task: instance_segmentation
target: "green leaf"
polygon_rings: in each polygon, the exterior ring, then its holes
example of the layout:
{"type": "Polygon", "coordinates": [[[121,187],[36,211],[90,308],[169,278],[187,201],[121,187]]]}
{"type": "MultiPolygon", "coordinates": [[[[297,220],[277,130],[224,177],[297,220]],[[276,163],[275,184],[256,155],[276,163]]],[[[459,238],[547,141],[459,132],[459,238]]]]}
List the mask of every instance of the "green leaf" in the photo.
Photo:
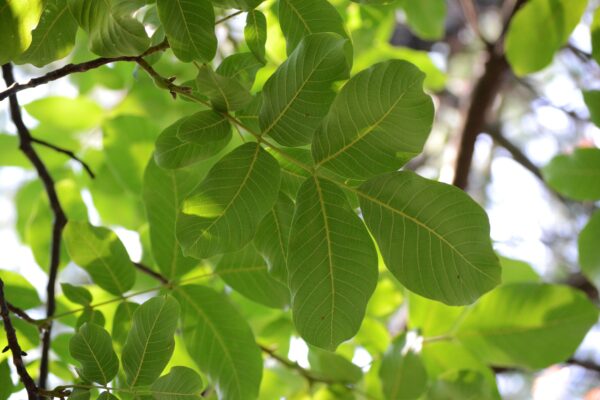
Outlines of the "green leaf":
{"type": "Polygon", "coordinates": [[[112,334],[113,341],[122,347],[125,343],[129,332],[131,329],[133,321],[133,317],[135,312],[139,306],[139,304],[126,301],[122,301],[118,306],[113,317],[112,334]]]}
{"type": "Polygon", "coordinates": [[[451,371],[441,376],[432,384],[427,393],[427,400],[434,400],[461,399],[494,400],[499,399],[498,391],[494,384],[490,383],[479,371],[461,370],[459,371],[451,371]]]}
{"type": "Polygon", "coordinates": [[[212,2],[215,6],[225,8],[236,8],[242,10],[251,10],[255,8],[265,0],[212,0],[212,2]]]}
{"type": "Polygon", "coordinates": [[[104,327],[106,321],[104,316],[101,311],[89,308],[85,308],[84,310],[77,320],[75,327],[78,328],[82,326],[86,323],[93,324],[102,327],[104,327]]]}
{"type": "Polygon", "coordinates": [[[116,376],[119,368],[119,361],[112,347],[112,343],[111,338],[108,332],[98,325],[85,323],[71,339],[69,345],[70,354],[80,363],[82,367],[80,373],[84,379],[106,385],[116,376]]]}
{"type": "Polygon", "coordinates": [[[63,293],[71,302],[85,306],[90,304],[93,299],[92,294],[85,287],[79,286],[75,286],[68,283],[61,283],[61,286],[63,293]]]}
{"type": "Polygon", "coordinates": [[[95,128],[100,124],[103,116],[103,109],[95,102],[85,97],[73,98],[54,96],[49,96],[34,101],[24,106],[25,110],[34,118],[38,120],[41,124],[51,129],[55,129],[70,132],[79,132],[95,128]]]}
{"type": "Polygon", "coordinates": [[[208,65],[202,65],[199,69],[196,81],[197,90],[209,99],[214,109],[221,111],[234,111],[242,109],[252,101],[252,97],[247,89],[239,82],[235,79],[223,76],[215,72],[208,65]]]}
{"type": "Polygon", "coordinates": [[[289,235],[294,211],[294,202],[286,195],[280,192],[278,198],[273,207],[262,220],[259,225],[254,238],[254,245],[259,252],[265,259],[269,269],[269,273],[276,279],[286,284],[288,281],[287,260],[289,235]]]}
{"type": "Polygon", "coordinates": [[[545,179],[549,186],[561,194],[570,198],[583,201],[588,200],[596,200],[600,199],[600,149],[594,148],[579,148],[569,155],[559,155],[554,157],[549,164],[544,167],[542,171],[545,179]]]}
{"type": "Polygon", "coordinates": [[[95,227],[84,221],[69,221],[64,230],[63,236],[68,252],[75,263],[88,272],[94,282],[103,289],[115,295],[123,294],[133,286],[135,279],[135,270],[123,245],[115,233],[108,229],[101,227],[95,227]]]}
{"type": "Polygon", "coordinates": [[[5,361],[0,362],[0,400],[6,400],[10,397],[14,390],[15,386],[11,378],[11,372],[10,368],[8,364],[8,359],[3,360],[5,361]]]}
{"type": "Polygon", "coordinates": [[[261,12],[256,10],[253,10],[247,13],[246,24],[244,30],[244,36],[249,49],[260,62],[265,63],[265,46],[267,38],[267,23],[265,15],[261,12]]]}
{"type": "Polygon", "coordinates": [[[327,111],[335,96],[332,86],[334,82],[347,78],[349,74],[351,61],[351,49],[349,41],[333,33],[321,33],[308,36],[304,39],[290,56],[265,83],[263,90],[263,101],[259,121],[263,134],[268,134],[279,143],[286,146],[298,146],[310,143],[315,130],[327,111]]]}
{"type": "Polygon", "coordinates": [[[360,202],[365,221],[378,244],[387,267],[406,288],[423,296],[452,305],[470,304],[499,283],[501,271],[497,257],[493,250],[489,236],[489,221],[483,209],[461,190],[453,186],[428,180],[410,172],[395,172],[373,178],[361,186],[359,192],[360,202]]]}
{"type": "Polygon", "coordinates": [[[32,39],[31,31],[37,24],[42,12],[43,4],[43,0],[0,0],[0,38],[2,38],[2,46],[0,46],[0,66],[15,59],[30,46],[32,39]]]}
{"type": "Polygon", "coordinates": [[[10,271],[0,269],[1,277],[4,283],[4,289],[6,300],[12,304],[24,310],[36,307],[42,304],[37,292],[31,283],[20,274],[10,271]]]}
{"type": "Polygon", "coordinates": [[[412,349],[407,346],[405,333],[396,338],[384,356],[379,371],[379,375],[382,382],[382,387],[386,399],[393,400],[408,400],[417,399],[425,392],[428,379],[427,373],[419,355],[412,349]]]}
{"type": "Polygon", "coordinates": [[[439,39],[443,37],[444,33],[446,13],[446,4],[445,0],[404,0],[400,2],[406,14],[408,24],[413,31],[422,39],[431,40],[439,39]]]}
{"type": "Polygon", "coordinates": [[[587,0],[531,0],[521,7],[511,20],[505,41],[506,55],[515,73],[520,76],[540,70],[551,63],[555,53],[568,39],[573,30],[579,22],[587,5],[587,0]]]}
{"type": "Polygon", "coordinates": [[[202,390],[204,386],[201,377],[192,369],[184,367],[173,367],[168,374],[161,377],[153,383],[150,389],[155,400],[184,400],[188,399],[195,400],[202,400],[202,390]]]}
{"type": "Polygon", "coordinates": [[[19,167],[27,169],[31,169],[31,165],[29,161],[22,152],[18,151],[14,151],[19,147],[19,140],[18,136],[14,135],[4,134],[0,134],[0,166],[12,166],[19,167]]]}
{"type": "Polygon", "coordinates": [[[133,323],[122,352],[122,359],[123,367],[127,376],[127,382],[132,387],[150,385],[158,378],[172,356],[175,344],[174,336],[180,311],[179,303],[172,297],[155,297],[147,301],[137,308],[133,316],[133,323]]]}
{"type": "Polygon", "coordinates": [[[600,64],[600,7],[595,10],[593,17],[593,20],[590,27],[591,31],[592,49],[592,56],[596,62],[600,64]]]}
{"type": "Polygon", "coordinates": [[[175,294],[182,305],[183,315],[182,325],[184,341],[190,355],[203,372],[207,374],[212,384],[214,384],[219,398],[231,400],[240,400],[255,399],[258,395],[262,372],[262,364],[261,352],[256,344],[251,330],[246,321],[228,301],[226,297],[206,287],[189,285],[175,288],[175,294]]]}
{"type": "Polygon", "coordinates": [[[433,121],[434,110],[431,98],[423,92],[422,85],[424,74],[410,63],[399,60],[390,60],[376,65],[355,75],[341,90],[313,139],[312,152],[317,167],[323,166],[343,176],[358,179],[365,179],[378,174],[396,170],[422,151],[425,142],[430,132],[433,121]]]}
{"type": "Polygon", "coordinates": [[[199,175],[195,169],[166,170],[158,167],[152,158],[148,164],[144,178],[143,198],[149,224],[152,253],[163,275],[170,279],[179,277],[190,271],[198,263],[195,259],[184,257],[175,236],[177,215],[184,198],[198,182],[199,175]]]}
{"type": "Polygon", "coordinates": [[[286,39],[288,55],[292,53],[304,37],[311,34],[329,32],[336,33],[344,38],[348,37],[341,17],[335,8],[326,0],[279,0],[279,20],[281,28],[286,39]]]}
{"type": "Polygon", "coordinates": [[[350,207],[344,193],[334,184],[316,177],[311,177],[303,184],[299,191],[289,240],[288,257],[289,286],[292,294],[292,309],[295,326],[302,337],[310,344],[329,350],[334,350],[342,342],[354,336],[360,327],[368,300],[375,288],[377,281],[377,255],[372,240],[363,223],[350,207]]]}
{"type": "Polygon", "coordinates": [[[600,237],[600,212],[596,211],[587,223],[581,232],[578,240],[579,262],[582,271],[585,276],[593,282],[596,287],[600,287],[600,245],[599,241],[600,237]]]}
{"type": "Polygon", "coordinates": [[[312,371],[321,378],[343,383],[350,384],[359,382],[363,376],[362,370],[357,366],[341,355],[314,347],[311,347],[308,356],[308,360],[312,371]]]}
{"type": "Polygon", "coordinates": [[[96,399],[99,400],[119,400],[117,397],[108,392],[104,392],[100,394],[100,396],[96,399]]]}
{"type": "Polygon", "coordinates": [[[31,33],[32,37],[32,41],[29,47],[18,59],[18,63],[30,63],[38,67],[41,67],[52,62],[60,59],[68,55],[74,47],[77,28],[77,23],[69,11],[68,4],[68,0],[45,0],[44,11],[37,26],[31,33]]]}
{"type": "Polygon", "coordinates": [[[223,115],[211,110],[205,110],[194,114],[184,119],[177,134],[178,138],[186,142],[191,142],[204,148],[207,157],[215,155],[227,145],[231,139],[231,124],[223,115]]]}
{"type": "Polygon", "coordinates": [[[591,120],[596,126],[600,127],[600,90],[594,90],[590,91],[582,91],[584,100],[589,110],[591,120]]]}
{"type": "Polygon", "coordinates": [[[280,177],[279,167],[276,160],[265,151],[256,143],[247,143],[232,151],[215,164],[206,177],[186,199],[183,204],[182,211],[177,220],[177,236],[185,254],[198,258],[206,258],[216,254],[239,250],[253,238],[258,224],[274,204],[277,197],[280,177]]]}
{"type": "Polygon", "coordinates": [[[531,265],[523,261],[508,258],[500,256],[500,262],[502,269],[502,283],[517,282],[525,281],[536,282],[541,281],[540,277],[531,265]]]}
{"type": "MultiPolygon", "coordinates": [[[[264,66],[252,53],[244,52],[240,53],[235,53],[225,58],[216,70],[216,73],[227,78],[233,78],[243,85],[246,89],[250,90],[254,83],[257,72],[264,66]]],[[[253,98],[252,102],[256,102],[259,97],[253,98]]],[[[251,107],[250,103],[247,107],[251,107]]]]}
{"type": "Polygon", "coordinates": [[[157,0],[157,7],[160,18],[171,48],[176,57],[185,62],[198,61],[211,61],[215,55],[217,47],[217,39],[215,35],[215,17],[212,5],[209,0],[157,0]]]}
{"type": "Polygon", "coordinates": [[[85,388],[74,388],[68,398],[70,400],[89,400],[91,394],[89,389],[85,388]]]}
{"type": "Polygon", "coordinates": [[[455,330],[454,336],[466,347],[480,358],[489,364],[500,366],[539,369],[566,360],[576,349],[588,331],[598,320],[598,310],[580,291],[564,286],[525,282],[503,285],[484,297],[474,306],[466,310],[455,330]]]}
{"type": "Polygon", "coordinates": [[[148,47],[150,42],[143,25],[132,16],[135,4],[127,0],[69,0],[69,9],[81,28],[88,33],[90,50],[102,57],[137,56],[143,53],[148,47]]]}
{"type": "Polygon", "coordinates": [[[239,251],[225,254],[218,263],[215,272],[232,288],[248,298],[266,306],[274,308],[283,308],[289,304],[289,291],[286,285],[270,276],[267,270],[267,266],[265,261],[251,243],[239,251]]]}

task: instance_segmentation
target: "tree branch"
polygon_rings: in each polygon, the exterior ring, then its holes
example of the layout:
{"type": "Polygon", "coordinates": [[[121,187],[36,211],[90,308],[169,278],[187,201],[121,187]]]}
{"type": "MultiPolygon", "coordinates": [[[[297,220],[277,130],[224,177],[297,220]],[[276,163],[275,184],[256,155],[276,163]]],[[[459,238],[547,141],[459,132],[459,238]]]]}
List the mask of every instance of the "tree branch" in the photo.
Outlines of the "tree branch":
{"type": "Polygon", "coordinates": [[[336,383],[343,383],[320,377],[316,375],[311,371],[302,367],[296,362],[294,362],[284,357],[280,356],[273,350],[263,345],[259,345],[262,351],[272,358],[288,368],[296,371],[310,383],[311,385],[318,382],[323,383],[329,384],[336,383]]]}
{"type": "Polygon", "coordinates": [[[166,285],[170,284],[170,281],[164,276],[141,263],[133,262],[133,264],[137,269],[146,274],[161,282],[162,284],[166,285]]]}
{"type": "MultiPolygon", "coordinates": [[[[52,317],[56,309],[55,296],[55,285],[60,259],[61,234],[67,220],[54,186],[54,181],[43,162],[32,145],[33,141],[30,132],[23,121],[20,107],[16,94],[11,94],[9,98],[10,114],[17,131],[20,141],[20,149],[34,166],[45,188],[54,217],[52,232],[51,253],[47,286],[46,317],[52,317]]],[[[42,351],[39,380],[39,387],[45,389],[48,373],[50,342],[52,325],[50,321],[44,330],[42,337],[42,351]]],[[[15,82],[12,70],[12,65],[9,63],[2,66],[3,77],[7,86],[11,87],[15,82]]]]}
{"type": "Polygon", "coordinates": [[[20,308],[15,306],[9,302],[7,302],[7,306],[10,312],[11,312],[20,318],[29,323],[35,325],[39,328],[41,328],[43,324],[42,321],[39,321],[35,319],[28,315],[25,311],[20,308]]]}
{"type": "Polygon", "coordinates": [[[22,358],[22,350],[18,342],[17,336],[11,321],[9,313],[9,308],[6,301],[4,291],[4,282],[0,278],[0,312],[3,322],[8,342],[8,346],[11,350],[13,362],[16,368],[21,381],[24,385],[28,395],[28,400],[38,400],[37,389],[35,383],[27,371],[22,358]]]}
{"type": "Polygon", "coordinates": [[[91,178],[95,178],[95,175],[87,163],[86,163],[78,157],[71,151],[43,140],[32,137],[31,140],[34,143],[39,144],[46,147],[66,155],[80,164],[86,171],[91,178]]]}

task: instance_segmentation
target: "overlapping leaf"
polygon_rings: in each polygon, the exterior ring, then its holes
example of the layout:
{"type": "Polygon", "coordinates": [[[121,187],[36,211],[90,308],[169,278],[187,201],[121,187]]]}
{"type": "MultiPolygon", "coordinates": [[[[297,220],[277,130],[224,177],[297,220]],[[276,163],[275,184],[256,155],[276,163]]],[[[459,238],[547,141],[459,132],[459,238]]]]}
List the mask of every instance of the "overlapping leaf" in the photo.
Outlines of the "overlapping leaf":
{"type": "Polygon", "coordinates": [[[497,257],[493,250],[489,236],[489,222],[484,210],[462,191],[452,186],[424,179],[411,172],[395,172],[373,178],[360,187],[358,194],[365,221],[378,244],[387,267],[408,289],[423,296],[453,305],[469,304],[499,283],[501,271],[497,257]]]}
{"type": "Polygon", "coordinates": [[[247,89],[239,82],[235,79],[221,75],[212,70],[208,65],[203,65],[199,70],[196,81],[197,90],[208,98],[215,109],[221,111],[236,111],[242,109],[252,101],[252,97],[247,89]]]}
{"type": "Polygon", "coordinates": [[[168,374],[161,377],[152,384],[151,388],[151,392],[155,400],[202,400],[202,395],[203,383],[201,377],[192,369],[184,367],[173,367],[168,374]]]}
{"type": "Polygon", "coordinates": [[[323,122],[315,134],[312,147],[312,153],[317,166],[323,166],[345,177],[365,179],[378,174],[396,170],[412,158],[421,152],[431,129],[434,111],[431,98],[423,92],[422,85],[424,74],[407,61],[393,60],[377,64],[355,75],[343,88],[336,98],[323,122]]]}
{"type": "Polygon", "coordinates": [[[404,0],[400,3],[406,14],[407,20],[410,27],[420,38],[432,40],[435,39],[440,39],[444,34],[446,11],[446,4],[445,0],[422,0],[418,1],[410,0],[404,0]]]}
{"type": "Polygon", "coordinates": [[[275,202],[279,187],[280,174],[278,162],[256,143],[247,143],[235,149],[220,160],[209,172],[207,176],[201,183],[184,201],[182,212],[177,219],[177,235],[185,254],[198,258],[206,258],[213,255],[240,249],[252,239],[259,223],[275,202]]]}
{"type": "Polygon", "coordinates": [[[393,400],[405,400],[418,399],[425,392],[428,378],[425,368],[419,354],[412,349],[406,347],[406,334],[402,334],[392,344],[384,356],[379,371],[379,375],[381,379],[383,391],[386,399],[393,400]]]}
{"type": "Polygon", "coordinates": [[[363,318],[367,302],[376,286],[377,278],[377,255],[371,238],[362,222],[350,207],[344,193],[335,184],[316,177],[310,177],[299,190],[289,241],[288,258],[289,286],[292,294],[292,309],[295,326],[302,337],[310,344],[329,350],[334,350],[341,342],[354,336],[359,328],[363,318]]]}
{"type": "Polygon", "coordinates": [[[257,10],[253,10],[247,13],[246,25],[244,29],[244,36],[247,44],[252,53],[260,62],[265,63],[265,45],[267,37],[267,23],[264,14],[257,10]]]}
{"type": "Polygon", "coordinates": [[[351,48],[348,41],[333,33],[320,33],[307,36],[290,56],[267,81],[263,89],[263,101],[259,121],[263,134],[268,134],[279,143],[286,146],[298,146],[310,143],[314,131],[327,111],[335,96],[332,86],[334,82],[347,78],[349,73],[351,61],[351,48]]]}
{"type": "Polygon", "coordinates": [[[200,286],[184,286],[176,288],[175,294],[182,305],[182,321],[184,341],[190,355],[203,372],[207,374],[211,382],[215,385],[219,398],[231,400],[248,400],[257,398],[262,374],[262,360],[260,350],[256,344],[251,330],[244,319],[228,301],[226,297],[206,287],[200,286]]]}
{"type": "Polygon", "coordinates": [[[106,385],[116,376],[119,368],[119,362],[117,356],[112,347],[112,342],[109,333],[101,327],[92,323],[91,324],[85,323],[71,339],[69,345],[69,349],[70,353],[82,366],[80,373],[84,379],[106,385]]]}

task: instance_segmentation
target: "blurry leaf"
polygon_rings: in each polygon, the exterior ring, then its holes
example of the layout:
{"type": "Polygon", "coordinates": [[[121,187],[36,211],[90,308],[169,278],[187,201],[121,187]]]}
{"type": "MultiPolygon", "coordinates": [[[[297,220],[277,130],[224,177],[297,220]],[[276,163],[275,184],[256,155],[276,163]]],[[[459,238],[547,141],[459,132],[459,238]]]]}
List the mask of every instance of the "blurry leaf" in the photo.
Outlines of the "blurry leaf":
{"type": "Polygon", "coordinates": [[[113,341],[122,347],[125,344],[127,336],[131,329],[133,321],[133,317],[135,312],[139,306],[139,304],[126,301],[122,301],[118,306],[115,312],[112,325],[112,335],[113,341]]]}
{"type": "Polygon", "coordinates": [[[558,155],[553,158],[550,163],[543,168],[543,174],[548,185],[561,194],[575,200],[596,200],[600,199],[600,149],[594,148],[579,148],[569,155],[558,155]]]}
{"type": "Polygon", "coordinates": [[[221,111],[234,111],[242,109],[251,102],[252,98],[250,94],[244,86],[235,79],[223,76],[215,72],[208,65],[203,65],[199,70],[196,79],[197,90],[208,98],[215,109],[221,111]]]}
{"type": "Polygon", "coordinates": [[[260,350],[256,344],[252,332],[244,319],[228,301],[226,297],[206,287],[200,286],[183,286],[175,288],[175,294],[182,305],[182,326],[184,339],[189,353],[201,370],[206,373],[221,399],[236,400],[252,399],[257,397],[262,374],[262,359],[260,350]]]}
{"type": "Polygon", "coordinates": [[[67,248],[71,257],[75,263],[88,272],[94,282],[103,289],[115,295],[123,294],[133,286],[135,279],[135,270],[123,245],[115,233],[108,229],[101,227],[94,227],[87,222],[79,221],[69,221],[64,230],[63,237],[67,248]]]}
{"type": "Polygon", "coordinates": [[[54,129],[70,132],[79,132],[88,130],[97,127],[100,123],[103,117],[103,109],[96,102],[84,97],[72,98],[55,96],[51,96],[35,100],[29,103],[24,106],[25,110],[42,124],[54,129]]]}
{"type": "Polygon", "coordinates": [[[258,251],[266,260],[270,274],[275,278],[287,285],[288,279],[287,262],[288,244],[289,236],[294,210],[294,203],[289,197],[280,192],[276,203],[259,224],[254,240],[254,245],[258,251]]]}
{"type": "Polygon", "coordinates": [[[292,53],[304,37],[316,33],[333,32],[343,37],[347,37],[342,19],[336,9],[326,0],[281,0],[279,3],[279,22],[287,43],[287,51],[288,55],[292,53]]]}
{"type": "Polygon", "coordinates": [[[443,38],[444,33],[445,22],[446,14],[446,4],[445,0],[404,0],[400,3],[405,12],[410,28],[421,38],[430,40],[443,38]]]}
{"type": "Polygon", "coordinates": [[[331,33],[321,33],[305,37],[290,56],[267,81],[263,88],[263,100],[259,120],[263,135],[269,135],[279,143],[285,146],[298,146],[310,143],[314,132],[326,113],[335,96],[332,86],[334,82],[347,78],[349,73],[351,61],[351,47],[349,41],[331,33]]]}
{"type": "Polygon", "coordinates": [[[214,57],[217,47],[217,39],[215,35],[215,18],[212,3],[208,0],[157,0],[157,7],[162,25],[166,33],[170,47],[177,58],[184,62],[199,61],[210,61],[214,57]]]}
{"type": "Polygon", "coordinates": [[[591,91],[583,91],[583,96],[586,104],[589,110],[591,120],[596,126],[600,127],[600,90],[593,90],[591,91]]]}
{"type": "Polygon", "coordinates": [[[92,294],[85,287],[79,286],[75,286],[68,283],[61,283],[61,287],[64,295],[72,302],[84,306],[89,305],[92,301],[92,294]]]}
{"type": "Polygon", "coordinates": [[[595,10],[593,17],[593,20],[590,27],[591,31],[592,51],[592,56],[597,63],[600,64],[600,7],[595,10]]]}
{"type": "Polygon", "coordinates": [[[265,45],[267,37],[267,22],[264,14],[257,10],[253,10],[247,13],[246,24],[244,30],[244,34],[245,40],[249,48],[254,55],[260,62],[265,63],[265,45]]]}
{"type": "Polygon", "coordinates": [[[2,38],[2,46],[0,46],[0,66],[15,59],[30,46],[32,39],[31,31],[37,24],[42,12],[43,4],[43,0],[0,0],[0,38],[2,38]]]}
{"type": "Polygon", "coordinates": [[[316,177],[306,179],[299,191],[290,234],[288,256],[289,287],[291,292],[293,317],[296,328],[304,340],[313,345],[332,351],[342,342],[350,338],[356,334],[364,317],[366,305],[377,284],[377,255],[372,240],[363,223],[350,207],[344,193],[334,183],[316,177]]]}
{"type": "Polygon", "coordinates": [[[362,370],[357,366],[342,356],[338,354],[327,351],[315,347],[311,347],[308,355],[308,359],[313,372],[320,377],[334,381],[344,383],[356,383],[360,381],[362,377],[362,370]]]}
{"type": "Polygon", "coordinates": [[[500,256],[500,262],[502,269],[502,283],[508,283],[525,281],[536,282],[541,281],[541,278],[529,264],[523,261],[508,258],[500,256]]]}
{"type": "Polygon", "coordinates": [[[360,202],[365,221],[378,244],[387,267],[406,288],[423,296],[452,305],[470,304],[483,294],[495,287],[500,281],[501,269],[489,237],[489,222],[484,210],[461,190],[449,185],[425,179],[411,172],[394,172],[373,178],[359,188],[360,202]]]}
{"type": "Polygon", "coordinates": [[[403,300],[403,297],[397,283],[393,282],[391,276],[389,278],[382,275],[372,296],[369,301],[367,308],[367,313],[372,316],[377,317],[386,317],[397,310],[403,300]]]}
{"type": "Polygon", "coordinates": [[[71,339],[69,347],[71,355],[80,363],[82,367],[80,371],[81,376],[85,379],[105,385],[109,383],[117,374],[119,367],[119,361],[112,347],[112,342],[109,333],[98,325],[85,323],[71,339]]]}
{"type": "Polygon", "coordinates": [[[385,352],[391,341],[390,335],[386,326],[374,318],[366,317],[361,325],[360,329],[354,339],[355,342],[372,354],[377,354],[385,352]]]}
{"type": "Polygon", "coordinates": [[[218,263],[215,271],[230,287],[252,300],[269,307],[278,308],[283,308],[289,304],[289,291],[286,285],[270,276],[267,270],[267,266],[265,261],[251,243],[239,251],[225,254],[218,263]]]}
{"type": "Polygon", "coordinates": [[[7,400],[10,396],[14,390],[14,384],[11,378],[11,372],[10,368],[8,364],[8,359],[3,360],[5,361],[0,362],[0,400],[7,400]]]}
{"type": "Polygon", "coordinates": [[[201,378],[196,372],[189,368],[183,367],[173,367],[168,374],[161,377],[153,383],[150,390],[155,400],[198,400],[202,399],[202,390],[204,386],[201,378]]]}
{"type": "Polygon", "coordinates": [[[117,397],[112,394],[111,394],[108,392],[102,392],[98,398],[96,399],[99,400],[119,400],[117,397]]]}
{"type": "Polygon", "coordinates": [[[378,174],[396,170],[421,152],[432,127],[434,110],[431,98],[423,92],[422,85],[424,74],[411,64],[404,61],[394,60],[378,64],[354,76],[342,89],[331,106],[323,122],[315,133],[312,146],[312,152],[317,168],[325,167],[345,177],[365,179],[378,174]]]}
{"type": "Polygon", "coordinates": [[[137,308],[134,313],[132,327],[128,334],[127,340],[123,348],[122,355],[123,368],[127,376],[127,382],[132,387],[149,385],[155,382],[169,361],[174,349],[174,336],[179,316],[180,307],[175,298],[169,297],[155,297],[147,301],[137,308]]]}
{"type": "Polygon", "coordinates": [[[183,203],[182,212],[177,219],[177,236],[185,254],[198,258],[206,258],[216,254],[238,250],[248,243],[254,236],[258,224],[274,204],[278,193],[280,176],[279,167],[275,159],[271,156],[257,143],[246,143],[226,155],[214,165],[204,180],[188,196],[183,203]]]}
{"type": "Polygon", "coordinates": [[[589,329],[595,324],[598,318],[598,311],[582,292],[565,286],[534,283],[514,283],[500,287],[484,297],[474,306],[466,310],[455,330],[455,337],[478,357],[490,364],[498,366],[519,367],[538,369],[566,360],[576,349],[589,329]]]}
{"type": "Polygon", "coordinates": [[[80,327],[86,323],[93,324],[102,327],[104,327],[106,321],[104,316],[102,312],[98,310],[90,308],[85,308],[81,315],[79,317],[76,323],[76,328],[80,327]]]}
{"type": "Polygon", "coordinates": [[[45,0],[44,9],[39,22],[35,29],[31,32],[32,36],[32,41],[29,47],[18,59],[18,63],[30,63],[38,67],[41,67],[49,63],[67,56],[71,51],[75,43],[75,38],[77,30],[77,23],[71,14],[68,7],[68,0],[45,0]]]}
{"type": "Polygon", "coordinates": [[[77,387],[72,390],[72,391],[68,398],[68,400],[89,400],[90,398],[90,390],[86,388],[85,389],[77,387]]]}
{"type": "Polygon", "coordinates": [[[596,211],[587,223],[581,232],[578,239],[579,261],[583,274],[594,283],[595,287],[600,287],[600,212],[596,211]]]}
{"type": "Polygon", "coordinates": [[[52,351],[56,353],[59,356],[60,360],[65,362],[69,364],[75,364],[75,359],[71,355],[69,349],[69,345],[71,338],[75,335],[72,333],[63,333],[56,336],[52,339],[51,347],[52,351]]]}
{"type": "Polygon", "coordinates": [[[29,161],[21,151],[16,151],[19,147],[19,140],[18,136],[14,135],[4,134],[0,134],[0,166],[4,167],[7,166],[13,166],[20,167],[28,169],[32,169],[31,163],[29,161]]]}
{"type": "Polygon", "coordinates": [[[476,371],[461,370],[459,371],[451,371],[439,377],[430,387],[426,396],[426,400],[444,400],[451,399],[494,400],[499,399],[498,392],[494,382],[492,383],[486,380],[482,374],[476,371]]]}
{"type": "Polygon", "coordinates": [[[508,60],[516,74],[522,76],[542,69],[552,62],[554,55],[567,40],[575,27],[579,23],[587,4],[587,0],[532,0],[522,6],[511,20],[505,41],[506,53],[508,60]]]}
{"type": "Polygon", "coordinates": [[[393,400],[407,400],[418,399],[425,392],[428,378],[427,374],[420,357],[414,350],[407,348],[406,335],[404,334],[395,339],[391,346],[384,356],[379,371],[379,375],[382,381],[383,389],[386,399],[393,400]]]}
{"type": "Polygon", "coordinates": [[[103,57],[136,56],[144,52],[148,47],[150,42],[142,24],[133,17],[135,3],[125,0],[69,0],[69,9],[81,28],[89,34],[89,40],[90,50],[103,57]]]}
{"type": "Polygon", "coordinates": [[[0,276],[3,281],[5,286],[4,289],[6,300],[15,306],[24,310],[36,307],[42,304],[37,292],[31,283],[20,274],[15,272],[4,270],[0,270],[0,276]]]}

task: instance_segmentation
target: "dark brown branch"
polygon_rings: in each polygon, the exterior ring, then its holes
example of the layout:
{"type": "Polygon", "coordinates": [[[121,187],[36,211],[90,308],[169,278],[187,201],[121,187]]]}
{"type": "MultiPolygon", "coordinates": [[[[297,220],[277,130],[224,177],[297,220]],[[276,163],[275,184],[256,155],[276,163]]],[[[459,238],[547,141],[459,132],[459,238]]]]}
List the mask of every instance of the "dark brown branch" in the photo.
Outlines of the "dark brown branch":
{"type": "MultiPolygon", "coordinates": [[[[46,314],[47,318],[51,318],[54,314],[56,308],[55,297],[55,287],[60,259],[61,235],[67,220],[54,186],[54,181],[45,165],[34,148],[31,134],[23,121],[20,106],[16,94],[11,94],[9,98],[10,114],[17,131],[20,142],[20,149],[34,166],[45,188],[54,217],[52,229],[52,236],[49,272],[47,287],[46,314]]],[[[48,373],[50,344],[52,324],[48,323],[42,335],[42,352],[39,379],[39,387],[45,390],[48,373]]],[[[3,77],[8,87],[12,86],[15,82],[12,70],[12,66],[10,63],[2,66],[3,77]]]]}
{"type": "Polygon", "coordinates": [[[93,172],[87,163],[82,160],[71,151],[43,140],[31,137],[31,141],[34,143],[39,144],[46,147],[58,152],[66,155],[80,164],[86,171],[91,178],[96,178],[93,172]]]}
{"type": "Polygon", "coordinates": [[[35,325],[39,328],[43,325],[42,321],[39,321],[35,319],[30,316],[23,310],[22,309],[15,306],[9,302],[7,302],[7,306],[10,312],[11,312],[23,320],[31,324],[35,325]]]}
{"type": "Polygon", "coordinates": [[[573,358],[569,358],[565,363],[565,364],[573,366],[578,366],[597,373],[600,374],[600,365],[597,364],[591,361],[585,360],[580,360],[573,358]]]}
{"type": "Polygon", "coordinates": [[[63,67],[36,78],[32,78],[28,82],[21,84],[14,82],[10,84],[7,83],[7,89],[0,93],[0,101],[23,90],[36,87],[59,79],[74,73],[80,73],[103,66],[110,63],[122,61],[135,62],[144,57],[166,49],[170,46],[166,40],[155,46],[151,47],[140,56],[124,56],[108,58],[104,57],[81,63],[75,64],[68,64],[63,67]]]}
{"type": "Polygon", "coordinates": [[[144,273],[150,276],[159,281],[163,284],[167,285],[170,283],[168,279],[164,276],[163,275],[140,263],[134,262],[134,266],[139,270],[144,273]]]}
{"type": "Polygon", "coordinates": [[[9,308],[6,301],[4,293],[4,282],[0,278],[0,312],[2,319],[8,342],[8,346],[12,354],[12,358],[18,374],[27,392],[29,400],[38,400],[37,389],[35,383],[29,374],[22,358],[22,350],[18,342],[15,330],[10,319],[9,308]]]}
{"type": "Polygon", "coordinates": [[[509,140],[501,134],[499,127],[495,126],[490,126],[486,131],[493,140],[499,145],[506,149],[510,154],[515,161],[520,164],[529,171],[541,181],[546,184],[540,169],[514,144],[509,140]]]}

